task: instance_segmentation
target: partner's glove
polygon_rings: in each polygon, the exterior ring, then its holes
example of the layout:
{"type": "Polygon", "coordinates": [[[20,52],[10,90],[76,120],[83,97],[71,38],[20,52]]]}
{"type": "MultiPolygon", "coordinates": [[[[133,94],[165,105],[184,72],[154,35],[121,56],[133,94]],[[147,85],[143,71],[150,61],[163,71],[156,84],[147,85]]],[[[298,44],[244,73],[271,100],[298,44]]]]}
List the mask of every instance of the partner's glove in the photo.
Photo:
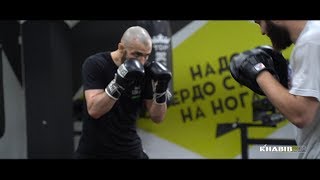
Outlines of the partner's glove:
{"type": "Polygon", "coordinates": [[[280,52],[275,51],[272,47],[268,46],[260,46],[250,50],[246,51],[239,54],[231,59],[230,66],[230,70],[231,74],[235,80],[241,84],[246,86],[250,89],[256,93],[261,95],[265,95],[261,89],[256,81],[257,76],[263,71],[269,71],[284,87],[288,88],[288,69],[287,60],[282,56],[280,52]]]}

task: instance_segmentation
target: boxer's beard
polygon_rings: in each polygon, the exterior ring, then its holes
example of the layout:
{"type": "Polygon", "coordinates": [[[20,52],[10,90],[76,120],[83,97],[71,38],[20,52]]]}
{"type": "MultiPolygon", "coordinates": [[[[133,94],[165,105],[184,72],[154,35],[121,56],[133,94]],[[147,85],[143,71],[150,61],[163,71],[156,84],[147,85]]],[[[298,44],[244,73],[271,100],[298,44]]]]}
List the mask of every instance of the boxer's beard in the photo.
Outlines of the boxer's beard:
{"type": "Polygon", "coordinates": [[[266,28],[267,34],[269,37],[275,50],[276,50],[280,51],[285,49],[291,45],[293,43],[291,39],[290,40],[290,35],[287,29],[284,27],[277,26],[277,25],[270,21],[266,21],[266,28]]]}
{"type": "Polygon", "coordinates": [[[124,62],[127,58],[127,50],[125,50],[122,57],[121,58],[121,64],[124,63],[124,62]]]}

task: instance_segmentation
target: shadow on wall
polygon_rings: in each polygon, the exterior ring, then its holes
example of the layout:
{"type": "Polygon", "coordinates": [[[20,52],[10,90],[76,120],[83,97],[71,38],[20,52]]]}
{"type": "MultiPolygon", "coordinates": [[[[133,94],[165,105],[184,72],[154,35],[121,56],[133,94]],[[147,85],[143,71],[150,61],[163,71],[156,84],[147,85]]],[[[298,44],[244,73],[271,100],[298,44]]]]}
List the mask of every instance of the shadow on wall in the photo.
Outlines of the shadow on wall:
{"type": "Polygon", "coordinates": [[[87,57],[95,53],[105,51],[111,51],[116,49],[123,32],[129,27],[136,24],[136,21],[81,21],[72,28],[71,35],[73,60],[72,64],[73,72],[73,89],[72,91],[74,95],[81,86],[81,68],[82,64],[87,57]]]}

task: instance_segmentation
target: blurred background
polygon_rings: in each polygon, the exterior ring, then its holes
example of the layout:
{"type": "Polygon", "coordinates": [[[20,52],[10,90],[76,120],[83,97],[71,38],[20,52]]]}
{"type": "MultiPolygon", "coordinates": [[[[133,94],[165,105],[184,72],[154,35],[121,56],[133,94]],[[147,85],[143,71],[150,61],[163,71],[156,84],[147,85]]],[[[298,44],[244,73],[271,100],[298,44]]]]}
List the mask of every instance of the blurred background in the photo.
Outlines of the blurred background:
{"type": "MultiPolygon", "coordinates": [[[[151,159],[253,159],[258,158],[267,159],[271,158],[278,159],[297,158],[297,154],[292,152],[266,152],[260,147],[267,146],[294,146],[294,128],[266,99],[255,94],[247,88],[238,84],[232,77],[228,68],[231,57],[241,52],[258,46],[271,44],[267,37],[261,35],[259,27],[251,21],[212,21],[172,20],[168,21],[160,20],[133,20],[129,21],[119,20],[56,20],[44,21],[33,20],[5,21],[1,20],[0,26],[0,159],[70,159],[78,143],[81,134],[83,98],[81,71],[82,64],[87,57],[98,52],[115,50],[124,31],[130,26],[137,25],[145,27],[153,38],[153,51],[149,60],[155,60],[161,62],[172,71],[173,79],[169,87],[173,95],[168,105],[168,110],[165,120],[162,124],[153,124],[143,113],[138,121],[138,131],[142,139],[145,150],[151,159]]],[[[292,46],[282,54],[288,59],[292,46]]]]}

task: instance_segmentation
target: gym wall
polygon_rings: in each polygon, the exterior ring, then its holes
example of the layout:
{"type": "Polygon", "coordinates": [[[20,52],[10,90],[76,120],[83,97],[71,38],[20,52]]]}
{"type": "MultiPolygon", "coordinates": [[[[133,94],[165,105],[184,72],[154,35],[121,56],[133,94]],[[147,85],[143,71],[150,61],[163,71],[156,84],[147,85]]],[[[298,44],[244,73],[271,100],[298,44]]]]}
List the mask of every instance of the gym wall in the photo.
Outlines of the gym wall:
{"type": "Polygon", "coordinates": [[[0,98],[2,94],[2,98],[0,100],[0,109],[1,113],[0,120],[0,127],[1,131],[0,140],[0,159],[23,159],[27,158],[27,132],[26,127],[25,104],[25,95],[24,91],[16,74],[5,51],[2,48],[0,56],[0,63],[3,67],[0,67],[0,98]]]}
{"type": "MultiPolygon", "coordinates": [[[[78,136],[81,132],[75,134],[73,125],[77,118],[73,101],[82,98],[81,81],[81,66],[84,60],[89,56],[100,51],[115,50],[123,32],[130,26],[137,25],[137,21],[65,21],[61,20],[55,21],[23,20],[24,21],[0,21],[0,44],[2,44],[3,76],[0,77],[3,82],[3,103],[0,122],[2,135],[0,139],[0,158],[71,158],[77,143],[74,143],[74,135],[78,136]]],[[[180,27],[175,27],[176,31],[180,27]]]]}
{"type": "MultiPolygon", "coordinates": [[[[272,45],[267,36],[262,36],[259,27],[251,21],[217,21],[193,21],[183,26],[180,30],[173,34],[172,40],[173,48],[173,59],[174,101],[173,105],[169,107],[164,122],[160,124],[153,124],[149,119],[140,119],[138,127],[144,130],[183,148],[200,155],[205,158],[220,158],[224,159],[237,158],[241,158],[242,148],[242,135],[239,127],[236,123],[246,124],[261,124],[261,121],[254,121],[253,113],[254,109],[252,105],[254,96],[253,92],[244,86],[239,85],[232,77],[229,71],[229,67],[230,59],[236,54],[260,45],[272,45]]],[[[284,120],[278,123],[276,127],[265,126],[256,128],[252,127],[248,129],[248,138],[259,138],[263,139],[267,138],[288,124],[288,120],[284,120]]],[[[273,153],[267,153],[259,152],[265,157],[272,157],[273,153]]],[[[291,48],[283,52],[284,56],[288,58],[291,48]]],[[[293,140],[290,132],[280,133],[284,134],[293,140]]],[[[282,138],[277,135],[276,138],[282,138]]]]}
{"type": "Polygon", "coordinates": [[[0,43],[0,139],[3,136],[5,128],[5,121],[4,106],[4,102],[3,95],[4,97],[3,90],[3,78],[2,61],[2,46],[0,43]]]}

